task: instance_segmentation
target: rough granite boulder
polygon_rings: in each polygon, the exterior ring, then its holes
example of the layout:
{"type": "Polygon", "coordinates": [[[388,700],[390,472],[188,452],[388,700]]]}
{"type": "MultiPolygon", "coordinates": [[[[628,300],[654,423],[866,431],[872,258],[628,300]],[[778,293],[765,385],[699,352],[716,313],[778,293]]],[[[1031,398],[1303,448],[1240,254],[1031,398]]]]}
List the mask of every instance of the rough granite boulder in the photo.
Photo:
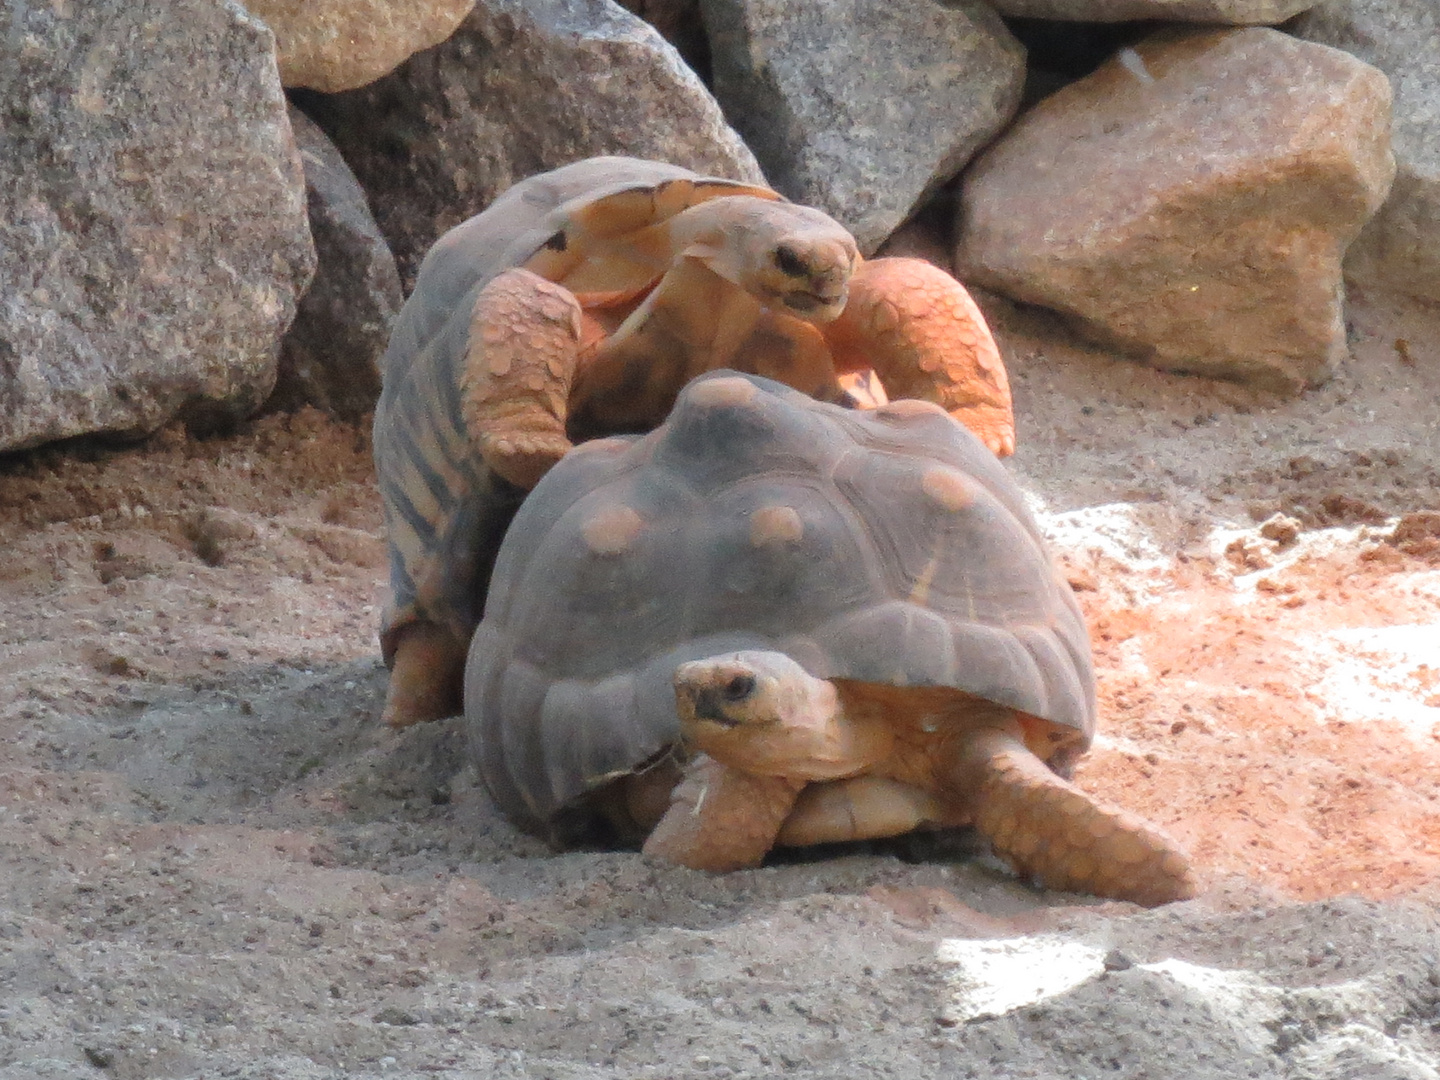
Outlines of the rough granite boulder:
{"type": "Polygon", "coordinates": [[[699,0],[616,0],[620,5],[653,26],[665,39],[675,46],[690,67],[708,84],[710,77],[710,48],[699,7],[699,0]]]}
{"type": "Polygon", "coordinates": [[[521,178],[596,154],[618,154],[664,159],[703,173],[763,183],[758,165],[696,75],[652,27],[608,0],[483,0],[446,43],[413,57],[396,72],[363,89],[306,102],[305,107],[333,139],[360,180],[409,288],[421,257],[440,234],[486,207],[496,195],[521,178]]]}
{"type": "Polygon", "coordinates": [[[311,229],[317,253],[317,272],[301,300],[294,320],[282,343],[276,385],[267,407],[292,410],[308,403],[340,417],[356,419],[374,408],[381,386],[379,363],[404,298],[395,261],[370,212],[364,193],[339,153],[318,126],[293,107],[289,114],[304,168],[311,229]]]}
{"type": "Polygon", "coordinates": [[[0,25],[0,306],[0,451],[91,433],[143,434],[180,415],[201,428],[246,415],[262,403],[274,383],[279,343],[314,268],[314,254],[306,219],[303,178],[275,65],[272,35],[262,22],[228,0],[91,0],[82,4],[11,5],[0,25]]]}
{"type": "Polygon", "coordinates": [[[822,209],[847,226],[868,255],[934,191],[954,175],[1011,119],[1019,105],[1025,74],[1025,51],[991,10],[976,0],[959,0],[943,5],[927,0],[833,0],[701,0],[711,44],[714,91],[729,118],[755,152],[772,184],[790,198],[822,209]]]}
{"type": "Polygon", "coordinates": [[[1348,55],[1264,28],[1158,33],[1040,103],[974,164],[963,184],[957,226],[957,266],[960,276],[1014,298],[1064,312],[1087,335],[1165,369],[1223,377],[1288,392],[1323,382],[1346,351],[1340,266],[1345,249],[1383,201],[1395,170],[1388,142],[1390,91],[1384,74],[1348,55]]]}
{"type": "Polygon", "coordinates": [[[1440,5],[1434,0],[1327,0],[1286,28],[1301,38],[1343,49],[1387,73],[1394,90],[1392,141],[1397,167],[1396,179],[1386,203],[1349,249],[1345,263],[1346,277],[1358,284],[1391,288],[1432,301],[1440,301],[1440,5]]]}
{"type": "Polygon", "coordinates": [[[444,41],[471,10],[475,0],[244,0],[250,11],[265,21],[275,34],[280,75],[284,85],[333,92],[359,88],[394,70],[410,55],[444,41]]]}
{"type": "Polygon", "coordinates": [[[1115,22],[1131,20],[1150,20],[1241,25],[1255,24],[1268,25],[1278,24],[1315,4],[1318,0],[988,0],[991,7],[1004,16],[1087,22],[1115,22]]]}

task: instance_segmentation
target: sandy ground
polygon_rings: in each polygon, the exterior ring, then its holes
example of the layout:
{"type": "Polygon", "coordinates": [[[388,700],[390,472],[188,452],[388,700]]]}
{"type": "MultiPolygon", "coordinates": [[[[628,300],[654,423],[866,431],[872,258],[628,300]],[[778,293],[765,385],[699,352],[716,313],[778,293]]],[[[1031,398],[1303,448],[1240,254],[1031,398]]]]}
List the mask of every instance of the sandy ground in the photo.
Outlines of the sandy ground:
{"type": "Polygon", "coordinates": [[[1436,1080],[1440,1071],[1440,523],[1440,383],[1440,315],[1355,298],[1352,363],[1328,386],[1294,403],[1143,369],[1073,344],[1042,316],[991,306],[1016,388],[1022,445],[1013,467],[1042,514],[1090,620],[1099,670],[1104,733],[1078,773],[1080,783],[1163,824],[1191,848],[1208,884],[1200,899],[1156,911],[1032,891],[959,841],[835,851],[719,878],[656,866],[629,852],[553,854],[500,819],[472,778],[458,720],[393,734],[376,723],[385,681],[373,636],[384,580],[380,519],[364,434],[310,414],[267,418],[229,439],[196,442],[173,430],[131,450],[49,450],[0,463],[0,804],[0,1080],[52,1077],[740,1077],[1353,1078],[1436,1080]]]}

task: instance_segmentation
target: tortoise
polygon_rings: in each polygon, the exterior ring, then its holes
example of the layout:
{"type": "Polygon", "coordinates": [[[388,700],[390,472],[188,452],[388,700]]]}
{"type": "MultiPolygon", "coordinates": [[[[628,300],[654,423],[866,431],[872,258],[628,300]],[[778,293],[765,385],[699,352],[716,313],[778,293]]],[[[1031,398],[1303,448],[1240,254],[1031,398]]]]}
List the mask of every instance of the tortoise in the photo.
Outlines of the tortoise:
{"type": "Polygon", "coordinates": [[[773,846],[862,839],[970,824],[1023,875],[1046,885],[1153,904],[1190,896],[1196,886],[1185,855],[1168,837],[1136,817],[1097,801],[1066,779],[1095,732],[1096,700],[1089,641],[1081,613],[1007,470],[974,435],[932,403],[903,399],[870,411],[845,410],[760,377],[721,370],[689,383],[665,423],[646,435],[603,438],[578,446],[540,481],[518,513],[499,551],[484,618],[474,633],[465,674],[465,715],[473,756],[496,803],[523,827],[560,843],[598,833],[640,839],[647,854],[694,868],[722,871],[757,865],[773,846]]]}
{"type": "Polygon", "coordinates": [[[392,594],[380,629],[383,654],[392,671],[384,718],[395,727],[457,712],[465,648],[483,607],[486,581],[501,537],[525,491],[577,440],[619,432],[643,432],[663,420],[681,386],[694,374],[726,365],[771,376],[826,400],[843,399],[837,373],[874,367],[891,394],[932,399],[976,426],[997,454],[1013,451],[1013,425],[1005,371],[982,317],[962,287],[945,273],[917,259],[860,260],[850,233],[820,211],[792,204],[767,188],[707,177],[661,162],[609,157],[585,160],[517,183],[482,213],[447,232],[428,252],[382,362],[383,388],[374,419],[374,451],[389,537],[392,594]]]}

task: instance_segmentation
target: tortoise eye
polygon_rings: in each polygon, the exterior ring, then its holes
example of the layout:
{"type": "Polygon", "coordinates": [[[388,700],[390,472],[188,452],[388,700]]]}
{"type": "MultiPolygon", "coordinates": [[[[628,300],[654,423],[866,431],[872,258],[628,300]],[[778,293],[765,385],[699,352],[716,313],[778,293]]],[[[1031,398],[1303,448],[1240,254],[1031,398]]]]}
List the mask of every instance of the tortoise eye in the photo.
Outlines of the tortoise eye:
{"type": "Polygon", "coordinates": [[[790,246],[782,244],[775,249],[773,259],[777,267],[785,274],[792,277],[802,277],[807,275],[808,271],[805,263],[798,252],[790,246]]]}
{"type": "Polygon", "coordinates": [[[756,679],[751,675],[736,675],[723,687],[723,694],[726,700],[734,702],[740,701],[751,695],[756,687],[756,679]]]}

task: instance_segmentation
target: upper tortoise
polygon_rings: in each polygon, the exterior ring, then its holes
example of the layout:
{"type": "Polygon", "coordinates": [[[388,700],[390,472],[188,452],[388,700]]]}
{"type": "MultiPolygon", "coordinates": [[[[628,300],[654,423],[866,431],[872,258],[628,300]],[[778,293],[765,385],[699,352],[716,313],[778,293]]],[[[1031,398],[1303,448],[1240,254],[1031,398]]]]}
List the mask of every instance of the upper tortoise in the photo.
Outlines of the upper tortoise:
{"type": "Polygon", "coordinates": [[[385,719],[398,726],[456,711],[465,649],[482,609],[494,553],[524,493],[577,441],[607,434],[650,430],[665,417],[682,385],[701,372],[727,366],[772,377],[825,401],[842,400],[837,374],[873,367],[891,396],[933,400],[972,427],[998,455],[1013,451],[1013,427],[1006,374],[983,318],[955,279],[919,259],[860,259],[850,233],[821,212],[788,202],[770,189],[706,177],[663,163],[608,156],[586,160],[517,183],[482,213],[443,235],[423,261],[414,292],[399,316],[383,364],[384,387],[375,416],[374,447],[390,542],[392,595],[382,626],[382,647],[392,672],[385,719]]]}
{"type": "Polygon", "coordinates": [[[993,454],[934,404],[904,400],[866,412],[821,403],[766,379],[723,372],[700,377],[682,392],[668,421],[648,435],[596,440],[574,450],[530,494],[501,546],[484,619],[474,634],[465,680],[466,714],[481,775],[500,805],[526,827],[556,837],[599,820],[644,837],[646,852],[694,867],[722,870],[757,864],[773,844],[802,844],[900,834],[918,827],[972,823],[1019,871],[1048,885],[1155,904],[1194,894],[1187,857],[1165,836],[1128,813],[1104,805],[1063,779],[1095,731],[1095,695],[1088,636],[1071,590],[1054,566],[1019,492],[993,454]]]}

